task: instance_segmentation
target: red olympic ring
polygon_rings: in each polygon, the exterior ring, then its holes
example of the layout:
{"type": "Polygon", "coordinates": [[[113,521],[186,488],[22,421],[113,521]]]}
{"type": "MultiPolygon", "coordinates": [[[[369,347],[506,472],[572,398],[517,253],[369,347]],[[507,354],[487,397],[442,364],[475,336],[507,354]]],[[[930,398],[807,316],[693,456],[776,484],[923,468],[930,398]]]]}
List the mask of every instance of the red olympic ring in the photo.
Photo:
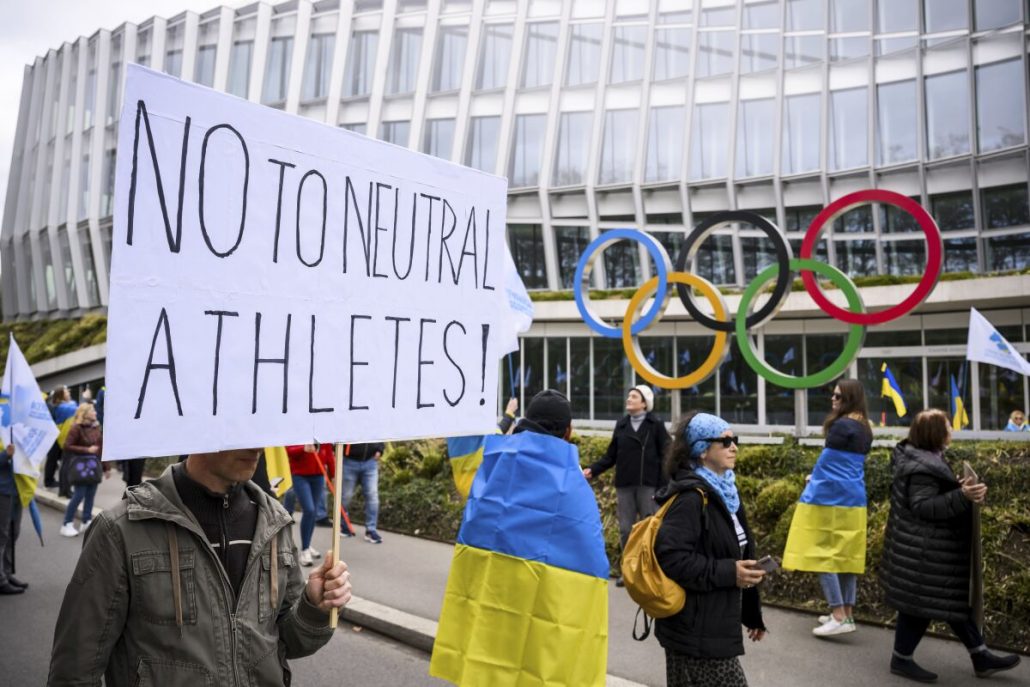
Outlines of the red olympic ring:
{"type": "Polygon", "coordinates": [[[819,307],[827,314],[841,321],[855,325],[877,325],[902,317],[923,302],[935,287],[943,268],[943,243],[941,234],[935,222],[922,206],[902,194],[880,189],[867,189],[846,195],[830,204],[819,213],[808,228],[800,250],[800,258],[811,259],[817,242],[824,228],[840,216],[856,207],[875,202],[896,206],[916,219],[926,237],[927,251],[927,264],[925,272],[912,293],[900,303],[878,312],[857,313],[836,306],[823,294],[812,271],[802,270],[801,276],[807,292],[819,307]]]}

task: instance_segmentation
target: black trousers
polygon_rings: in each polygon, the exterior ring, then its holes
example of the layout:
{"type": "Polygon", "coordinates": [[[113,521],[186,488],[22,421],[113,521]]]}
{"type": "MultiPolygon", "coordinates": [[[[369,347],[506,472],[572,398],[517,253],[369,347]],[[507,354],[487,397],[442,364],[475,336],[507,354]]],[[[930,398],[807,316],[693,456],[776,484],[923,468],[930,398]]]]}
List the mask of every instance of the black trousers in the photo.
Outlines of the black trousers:
{"type": "MultiPolygon", "coordinates": [[[[901,657],[911,657],[932,620],[899,613],[895,634],[894,652],[901,657]]],[[[949,626],[960,641],[969,649],[975,649],[984,645],[983,637],[970,617],[962,622],[949,622],[949,626]]]]}
{"type": "Polygon", "coordinates": [[[14,548],[20,532],[21,515],[22,511],[18,494],[0,494],[0,585],[6,584],[9,576],[15,574],[15,561],[14,548]]]}
{"type": "Polygon", "coordinates": [[[53,445],[48,452],[46,459],[44,473],[44,485],[49,487],[57,485],[57,480],[56,482],[58,462],[61,458],[62,450],[55,440],[53,445]]]}

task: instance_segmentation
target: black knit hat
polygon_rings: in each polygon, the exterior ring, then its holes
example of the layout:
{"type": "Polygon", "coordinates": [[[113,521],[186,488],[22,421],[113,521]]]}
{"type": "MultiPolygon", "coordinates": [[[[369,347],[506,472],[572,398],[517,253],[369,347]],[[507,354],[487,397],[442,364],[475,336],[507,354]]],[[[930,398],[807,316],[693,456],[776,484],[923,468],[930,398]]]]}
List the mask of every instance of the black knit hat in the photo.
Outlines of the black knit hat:
{"type": "Polygon", "coordinates": [[[571,424],[572,417],[570,402],[564,394],[552,389],[546,389],[535,395],[529,404],[524,417],[528,420],[538,425],[549,433],[560,437],[571,424]]]}

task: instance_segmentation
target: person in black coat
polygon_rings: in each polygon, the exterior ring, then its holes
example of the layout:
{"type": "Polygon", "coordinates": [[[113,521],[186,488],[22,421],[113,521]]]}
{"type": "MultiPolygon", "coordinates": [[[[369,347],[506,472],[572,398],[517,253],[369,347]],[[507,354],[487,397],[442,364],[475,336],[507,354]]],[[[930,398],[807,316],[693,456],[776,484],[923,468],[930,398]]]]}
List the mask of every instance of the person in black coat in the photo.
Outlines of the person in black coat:
{"type": "Polygon", "coordinates": [[[942,410],[923,410],[913,419],[908,438],[895,447],[892,458],[893,476],[881,574],[888,605],[898,611],[894,648],[890,666],[891,672],[921,682],[934,682],[938,675],[917,665],[912,657],[931,620],[945,621],[970,652],[975,674],[981,678],[1014,667],[1019,663],[1019,656],[998,656],[988,651],[981,633],[973,620],[969,597],[970,579],[972,504],[983,504],[988,486],[958,479],[942,456],[952,438],[948,416],[942,410]]]}
{"type": "MultiPolygon", "coordinates": [[[[645,385],[640,385],[628,391],[626,403],[627,414],[617,422],[605,456],[582,471],[587,480],[597,477],[614,466],[617,501],[617,515],[620,533],[620,545],[624,547],[634,523],[655,513],[657,509],[654,499],[656,490],[662,483],[662,461],[669,443],[669,436],[663,422],[652,413],[654,398],[653,390],[645,385]]],[[[621,576],[615,584],[622,586],[621,576]]]]}
{"type": "Polygon", "coordinates": [[[759,642],[766,633],[757,586],[766,574],[756,567],[754,540],[735,485],[734,471],[738,442],[727,422],[716,416],[694,411],[685,415],[677,429],[666,462],[666,471],[673,479],[655,496],[660,505],[675,497],[665,516],[655,540],[655,554],[663,572],[686,591],[686,602],[682,610],[671,617],[656,619],[655,634],[666,653],[667,685],[671,687],[746,687],[747,682],[738,658],[744,653],[742,625],[747,628],[750,640],[759,642]]]}

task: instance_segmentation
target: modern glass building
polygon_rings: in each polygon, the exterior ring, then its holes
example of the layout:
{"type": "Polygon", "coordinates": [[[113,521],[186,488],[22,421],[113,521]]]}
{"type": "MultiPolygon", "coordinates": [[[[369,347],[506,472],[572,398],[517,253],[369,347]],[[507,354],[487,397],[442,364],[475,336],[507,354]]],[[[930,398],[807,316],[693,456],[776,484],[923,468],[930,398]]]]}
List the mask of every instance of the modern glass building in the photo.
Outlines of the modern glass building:
{"type": "MultiPolygon", "coordinates": [[[[505,389],[527,398],[546,385],[568,390],[579,425],[610,422],[621,414],[624,391],[637,381],[618,341],[592,336],[565,290],[570,289],[578,258],[590,240],[613,228],[630,227],[653,233],[674,256],[690,228],[719,210],[751,210],[775,223],[797,251],[808,224],[824,205],[852,191],[878,187],[908,195],[930,210],[944,234],[946,281],[913,314],[871,330],[851,374],[865,381],[878,419],[881,366],[887,361],[911,409],[949,406],[952,376],[963,395],[974,430],[1001,429],[1010,410],[1030,406],[1027,379],[1001,369],[964,362],[968,309],[975,305],[1023,352],[1030,351],[1030,209],[1028,202],[1027,3],[1023,0],[299,0],[183,14],[105,30],[56,47],[26,67],[0,245],[3,313],[6,320],[65,317],[103,308],[107,301],[116,136],[124,64],[135,62],[258,102],[508,177],[508,238],[527,288],[550,292],[517,357],[502,365],[505,389]]],[[[714,378],[691,390],[658,393],[658,411],[667,417],[693,406],[716,411],[741,426],[780,428],[817,425],[830,404],[825,388],[800,397],[763,381],[743,362],[735,344],[714,378]]],[[[869,206],[852,211],[825,233],[817,255],[855,277],[920,275],[927,251],[912,218],[890,207],[869,206]]],[[[755,333],[758,348],[770,363],[791,374],[812,372],[840,352],[847,326],[818,312],[804,292],[796,292],[775,320],[755,333]]],[[[719,228],[700,248],[694,270],[729,290],[742,287],[774,259],[771,244],[754,226],[732,225],[719,228]]],[[[667,375],[683,375],[706,354],[712,338],[677,305],[643,337],[643,352],[667,375]]],[[[654,272],[644,248],[623,241],[607,251],[594,275],[596,289],[635,288],[654,272]]],[[[869,306],[897,304],[914,286],[863,286],[869,306]]],[[[628,300],[617,297],[598,306],[616,321],[622,317],[628,300]]],[[[888,411],[886,424],[905,424],[907,419],[888,411]]]]}

